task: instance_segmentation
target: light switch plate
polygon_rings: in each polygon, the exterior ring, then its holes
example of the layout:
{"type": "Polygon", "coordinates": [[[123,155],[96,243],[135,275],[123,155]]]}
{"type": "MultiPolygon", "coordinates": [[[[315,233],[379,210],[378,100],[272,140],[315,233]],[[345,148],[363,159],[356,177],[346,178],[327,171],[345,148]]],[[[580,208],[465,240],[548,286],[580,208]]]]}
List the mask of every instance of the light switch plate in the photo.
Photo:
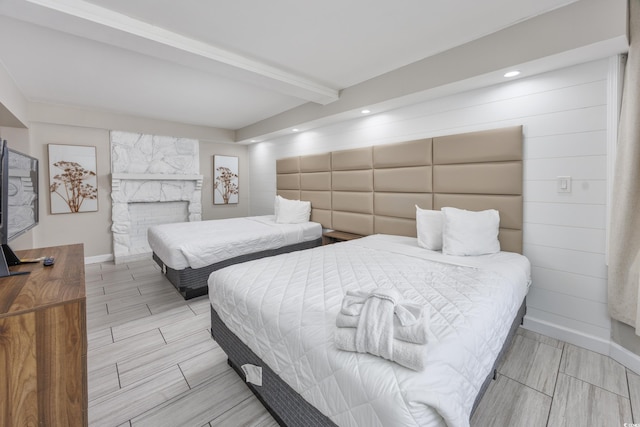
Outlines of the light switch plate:
{"type": "Polygon", "coordinates": [[[571,176],[558,176],[557,179],[557,192],[560,193],[571,193],[571,176]]]}

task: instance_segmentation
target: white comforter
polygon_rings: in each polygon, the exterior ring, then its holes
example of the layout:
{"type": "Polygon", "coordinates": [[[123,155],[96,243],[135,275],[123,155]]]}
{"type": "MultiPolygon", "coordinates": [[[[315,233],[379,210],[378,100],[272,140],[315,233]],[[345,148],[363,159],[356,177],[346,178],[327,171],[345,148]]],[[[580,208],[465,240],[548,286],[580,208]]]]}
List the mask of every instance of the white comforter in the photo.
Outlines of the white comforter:
{"type": "Polygon", "coordinates": [[[356,240],[254,261],[225,268],[213,273],[209,280],[209,297],[212,305],[228,327],[288,384],[308,401],[340,426],[458,426],[468,426],[473,402],[505,339],[513,319],[527,292],[530,281],[530,264],[524,256],[507,252],[479,257],[449,257],[419,248],[414,238],[376,235],[356,240]],[[334,344],[335,320],[346,290],[367,290],[393,284],[408,300],[431,305],[431,331],[436,338],[427,344],[428,362],[425,371],[416,372],[375,356],[337,350],[334,344]]]}
{"type": "Polygon", "coordinates": [[[148,229],[148,239],[151,249],[168,267],[179,270],[189,267],[196,269],[238,256],[276,248],[321,238],[322,228],[320,224],[313,222],[298,224],[277,224],[273,215],[264,216],[166,224],[153,226],[148,229]]]}

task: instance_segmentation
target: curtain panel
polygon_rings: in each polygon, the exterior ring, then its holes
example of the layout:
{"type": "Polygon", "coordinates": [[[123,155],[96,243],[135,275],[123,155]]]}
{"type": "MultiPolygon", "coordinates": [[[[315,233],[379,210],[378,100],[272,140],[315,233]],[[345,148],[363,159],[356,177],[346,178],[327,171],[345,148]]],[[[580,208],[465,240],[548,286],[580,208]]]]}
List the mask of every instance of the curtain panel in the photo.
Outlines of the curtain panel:
{"type": "Polygon", "coordinates": [[[614,176],[610,222],[610,230],[608,284],[608,306],[611,317],[632,326],[636,329],[636,334],[640,335],[640,302],[639,298],[640,278],[640,0],[629,0],[629,29],[630,45],[625,72],[614,176]]]}

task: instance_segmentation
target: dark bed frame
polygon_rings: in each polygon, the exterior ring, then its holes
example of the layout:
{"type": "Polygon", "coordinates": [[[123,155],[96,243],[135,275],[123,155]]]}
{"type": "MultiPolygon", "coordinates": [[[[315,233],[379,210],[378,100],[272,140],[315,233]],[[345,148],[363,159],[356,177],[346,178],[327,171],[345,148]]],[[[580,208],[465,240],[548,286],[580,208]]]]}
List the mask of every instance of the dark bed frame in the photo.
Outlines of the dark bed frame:
{"type": "MultiPolygon", "coordinates": [[[[309,403],[297,393],[276,374],[251,350],[235,335],[228,329],[215,310],[211,307],[211,335],[228,356],[228,363],[242,379],[246,381],[244,373],[240,367],[247,363],[262,367],[262,386],[258,387],[245,382],[249,388],[258,398],[280,426],[336,427],[332,421],[309,403]]],[[[496,377],[497,368],[509,348],[518,328],[522,324],[526,311],[526,299],[522,304],[512,324],[508,335],[490,373],[485,380],[475,400],[471,414],[473,414],[490,384],[496,377]]]]}
{"type": "Polygon", "coordinates": [[[189,267],[181,270],[176,270],[168,266],[153,252],[153,258],[160,267],[167,278],[176,288],[185,299],[189,299],[204,295],[208,293],[208,286],[207,281],[209,276],[212,272],[231,265],[290,252],[313,248],[322,245],[322,237],[314,240],[248,254],[235,257],[197,269],[189,267]]]}

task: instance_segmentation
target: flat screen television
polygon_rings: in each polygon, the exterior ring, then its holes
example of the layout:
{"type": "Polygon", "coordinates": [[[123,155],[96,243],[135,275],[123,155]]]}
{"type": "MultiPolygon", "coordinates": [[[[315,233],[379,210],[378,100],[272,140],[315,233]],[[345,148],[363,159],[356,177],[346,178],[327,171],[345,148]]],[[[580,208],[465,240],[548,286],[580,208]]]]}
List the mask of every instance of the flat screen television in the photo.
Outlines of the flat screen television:
{"type": "Polygon", "coordinates": [[[0,150],[0,241],[2,248],[0,259],[0,277],[8,276],[12,273],[8,270],[9,266],[20,264],[20,260],[11,249],[8,243],[31,228],[38,224],[38,159],[8,148],[7,141],[3,139],[0,150]]]}

